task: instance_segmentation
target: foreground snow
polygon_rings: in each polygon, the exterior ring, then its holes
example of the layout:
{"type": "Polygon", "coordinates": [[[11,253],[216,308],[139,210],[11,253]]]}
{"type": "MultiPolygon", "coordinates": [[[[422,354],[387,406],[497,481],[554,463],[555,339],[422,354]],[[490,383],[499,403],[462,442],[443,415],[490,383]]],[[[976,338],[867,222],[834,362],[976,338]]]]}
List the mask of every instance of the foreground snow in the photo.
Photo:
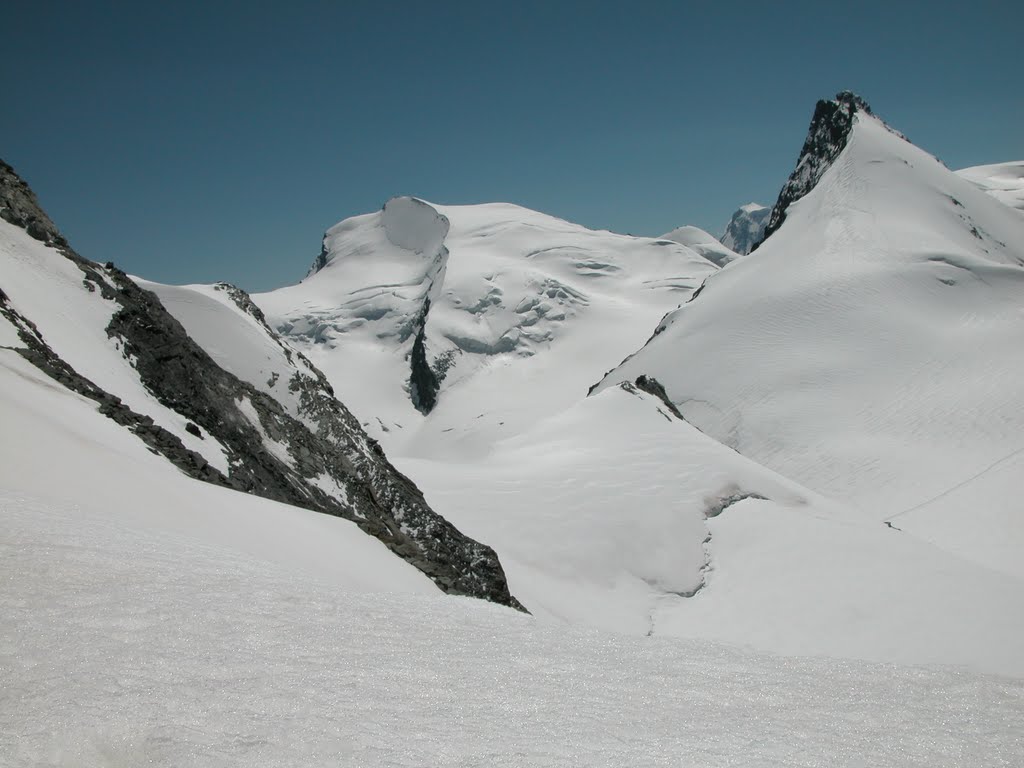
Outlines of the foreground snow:
{"type": "Polygon", "coordinates": [[[0,663],[5,681],[0,696],[0,753],[6,766],[462,766],[681,766],[1017,766],[1024,760],[1024,684],[960,671],[756,655],[710,643],[620,637],[594,632],[545,628],[528,616],[468,599],[433,596],[372,595],[345,592],[237,553],[145,527],[113,523],[104,509],[58,505],[4,492],[0,558],[5,587],[0,594],[0,663]]]}

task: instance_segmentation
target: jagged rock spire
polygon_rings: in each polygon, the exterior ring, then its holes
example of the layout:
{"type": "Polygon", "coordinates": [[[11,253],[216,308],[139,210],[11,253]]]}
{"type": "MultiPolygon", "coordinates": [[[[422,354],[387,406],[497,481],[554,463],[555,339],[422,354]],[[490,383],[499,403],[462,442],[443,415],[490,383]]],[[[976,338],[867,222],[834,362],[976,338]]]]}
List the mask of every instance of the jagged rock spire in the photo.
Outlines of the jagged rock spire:
{"type": "Polygon", "coordinates": [[[783,187],[773,208],[761,240],[754,246],[753,251],[783,224],[788,207],[810,192],[846,146],[857,113],[873,114],[870,107],[861,97],[848,90],[838,92],[833,100],[818,100],[796,167],[783,187]]]}

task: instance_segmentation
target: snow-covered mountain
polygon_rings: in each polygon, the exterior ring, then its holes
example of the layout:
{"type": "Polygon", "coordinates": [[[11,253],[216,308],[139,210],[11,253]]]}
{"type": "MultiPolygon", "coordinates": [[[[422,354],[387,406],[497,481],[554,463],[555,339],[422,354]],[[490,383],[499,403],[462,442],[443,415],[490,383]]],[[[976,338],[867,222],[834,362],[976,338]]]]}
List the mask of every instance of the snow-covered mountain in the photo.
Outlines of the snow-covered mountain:
{"type": "Polygon", "coordinates": [[[330,228],[308,275],[297,285],[250,297],[230,284],[163,286],[78,257],[9,166],[0,166],[0,592],[0,764],[18,766],[123,765],[656,765],[1019,766],[1024,760],[1024,577],[1019,499],[1024,495],[1024,218],[1006,203],[1013,166],[951,172],[877,119],[856,95],[819,103],[797,166],[771,212],[772,232],[749,260],[690,226],[653,239],[598,232],[513,205],[444,206],[405,196],[330,228]]]}
{"type": "MultiPolygon", "coordinates": [[[[489,548],[467,538],[429,508],[418,488],[396,470],[334,395],[322,374],[276,339],[244,292],[223,285],[207,290],[169,289],[168,299],[188,302],[201,319],[184,329],[152,295],[111,264],[99,265],[81,258],[68,245],[38,205],[30,189],[4,164],[0,173],[0,339],[5,366],[22,378],[26,361],[133,435],[134,439],[193,479],[349,519],[430,577],[442,590],[514,604],[498,559],[489,548]]],[[[5,487],[18,487],[33,468],[22,459],[3,466],[5,487]]],[[[73,466],[53,468],[55,477],[72,470],[73,466]]]]}
{"type": "Polygon", "coordinates": [[[763,238],[771,211],[768,207],[753,202],[744,205],[734,212],[719,241],[727,248],[741,255],[749,254],[763,238]]]}
{"type": "Polygon", "coordinates": [[[582,397],[594,380],[645,340],[660,316],[685,301],[716,267],[693,250],[671,241],[598,232],[514,205],[440,206],[413,198],[394,198],[379,212],[346,220],[330,229],[310,275],[298,285],[254,296],[270,322],[325,373],[338,394],[389,452],[473,456],[489,450],[496,440],[558,412],[582,397]]]}
{"type": "MultiPolygon", "coordinates": [[[[745,387],[775,387],[786,402],[826,403],[788,426],[778,418],[769,431],[780,439],[828,406],[839,421],[862,394],[853,385],[832,395],[819,385],[808,395],[801,383],[806,365],[837,365],[849,351],[828,348],[835,338],[857,334],[862,360],[885,346],[874,325],[832,328],[818,315],[801,327],[797,321],[819,306],[845,308],[813,293],[836,294],[826,257],[799,250],[791,266],[771,265],[751,279],[747,294],[678,338],[694,350],[682,355],[668,348],[667,322],[707,303],[713,287],[732,273],[748,274],[744,259],[719,272],[699,230],[683,228],[678,242],[598,233],[512,205],[446,206],[398,197],[377,213],[345,220],[328,231],[321,254],[301,284],[254,297],[273,326],[324,372],[334,389],[443,516],[498,551],[513,591],[538,618],[641,635],[713,638],[778,652],[892,661],[956,663],[1001,673],[1023,673],[1016,649],[1024,637],[1024,600],[1014,568],[985,562],[1006,519],[1003,513],[973,557],[950,551],[936,521],[918,536],[903,535],[882,523],[889,510],[863,515],[861,499],[765,452],[751,452],[691,414],[742,406],[745,387]],[[752,361],[730,359],[734,334],[753,337],[773,332],[754,309],[782,290],[778,311],[804,332],[779,336],[776,348],[754,345],[752,361]],[[680,400],[674,382],[692,375],[708,385],[696,401],[680,400]],[[642,351],[606,379],[603,374],[642,347],[642,351]]],[[[893,143],[920,167],[932,160],[864,113],[881,135],[864,161],[845,151],[864,103],[846,94],[834,106],[818,107],[808,152],[794,177],[807,191],[837,163],[876,170],[893,143]]],[[[840,282],[868,316],[903,317],[901,287],[868,302],[875,287],[870,269],[855,269],[840,282]]],[[[1021,402],[1011,379],[991,403],[976,374],[970,394],[952,385],[948,398],[977,402],[994,429],[1010,402],[1021,402]]],[[[914,474],[887,499],[901,510],[916,502],[914,474]]],[[[852,485],[864,456],[849,469],[828,458],[830,471],[852,485]]],[[[916,471],[913,441],[901,455],[891,473],[916,471]]],[[[897,392],[904,373],[885,381],[880,358],[869,372],[897,392]]],[[[934,194],[920,201],[925,210],[960,207],[934,194]]],[[[838,200],[829,220],[853,215],[848,197],[838,200]]],[[[946,176],[989,205],[999,205],[940,167],[946,176]]],[[[931,221],[904,221],[908,240],[931,221]]],[[[955,324],[958,313],[937,302],[935,310],[955,324]]],[[[961,448],[947,439],[937,450],[954,457],[961,448]]],[[[792,452],[812,450],[797,431],[792,452]]],[[[938,300],[951,287],[930,277],[938,300]]],[[[767,244],[806,224],[785,225],[767,244]]],[[[846,451],[858,451],[860,435],[852,432],[846,451]]],[[[916,173],[906,177],[912,191],[922,184],[916,173]]],[[[791,179],[785,200],[803,187],[791,179]]]]}
{"type": "Polygon", "coordinates": [[[1024,221],[1013,211],[911,144],[871,114],[860,101],[841,93],[835,102],[818,105],[797,170],[784,189],[771,221],[781,222],[758,250],[756,259],[743,260],[709,278],[699,296],[663,319],[649,343],[601,381],[598,391],[643,374],[656,377],[687,421],[742,454],[817,492],[861,510],[864,519],[886,521],[965,560],[1020,580],[1024,534],[1020,503],[1024,463],[1024,221]]]}
{"type": "Polygon", "coordinates": [[[693,226],[684,226],[675,229],[661,236],[661,239],[674,241],[690,248],[719,267],[724,266],[744,254],[736,252],[705,231],[693,226]]]}
{"type": "Polygon", "coordinates": [[[961,169],[957,173],[1005,204],[1019,211],[1024,211],[1024,161],[978,166],[961,169]]]}

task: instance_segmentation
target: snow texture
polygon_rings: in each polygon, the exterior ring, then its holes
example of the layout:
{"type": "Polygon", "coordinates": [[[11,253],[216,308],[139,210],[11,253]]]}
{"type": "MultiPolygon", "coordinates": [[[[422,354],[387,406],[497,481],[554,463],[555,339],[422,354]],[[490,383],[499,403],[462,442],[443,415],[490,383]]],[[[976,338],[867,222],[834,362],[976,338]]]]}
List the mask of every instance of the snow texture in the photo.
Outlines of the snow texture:
{"type": "Polygon", "coordinates": [[[662,239],[679,243],[690,248],[708,260],[720,267],[724,266],[742,255],[731,247],[724,244],[705,231],[693,226],[684,226],[673,230],[663,235],[662,239]]]}
{"type": "Polygon", "coordinates": [[[0,561],[5,587],[0,594],[0,670],[0,757],[10,768],[90,766],[282,766],[737,766],[1018,766],[1024,758],[1024,685],[1017,681],[946,669],[762,656],[715,644],[546,628],[528,616],[479,601],[441,596],[369,595],[339,590],[221,548],[109,520],[104,512],[80,505],[62,506],[7,492],[0,494],[0,561]]]}

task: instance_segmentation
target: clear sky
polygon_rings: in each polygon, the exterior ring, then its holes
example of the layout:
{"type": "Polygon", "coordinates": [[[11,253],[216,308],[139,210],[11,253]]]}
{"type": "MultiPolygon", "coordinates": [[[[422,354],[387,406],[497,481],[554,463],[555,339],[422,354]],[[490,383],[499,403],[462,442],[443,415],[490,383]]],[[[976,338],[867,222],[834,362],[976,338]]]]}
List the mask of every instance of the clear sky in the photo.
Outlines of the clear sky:
{"type": "Polygon", "coordinates": [[[394,194],[414,194],[439,203],[510,201],[594,227],[654,236],[689,222],[719,235],[733,209],[751,200],[770,204],[793,166],[816,100],[847,88],[862,94],[880,116],[953,168],[1024,158],[1023,3],[1006,1],[860,2],[634,2],[494,0],[470,2],[311,2],[54,2],[7,3],[3,12],[3,110],[0,114],[0,154],[32,185],[56,223],[83,255],[165,283],[230,281],[253,291],[297,281],[319,251],[322,230],[348,216],[375,210],[394,194]]]}

